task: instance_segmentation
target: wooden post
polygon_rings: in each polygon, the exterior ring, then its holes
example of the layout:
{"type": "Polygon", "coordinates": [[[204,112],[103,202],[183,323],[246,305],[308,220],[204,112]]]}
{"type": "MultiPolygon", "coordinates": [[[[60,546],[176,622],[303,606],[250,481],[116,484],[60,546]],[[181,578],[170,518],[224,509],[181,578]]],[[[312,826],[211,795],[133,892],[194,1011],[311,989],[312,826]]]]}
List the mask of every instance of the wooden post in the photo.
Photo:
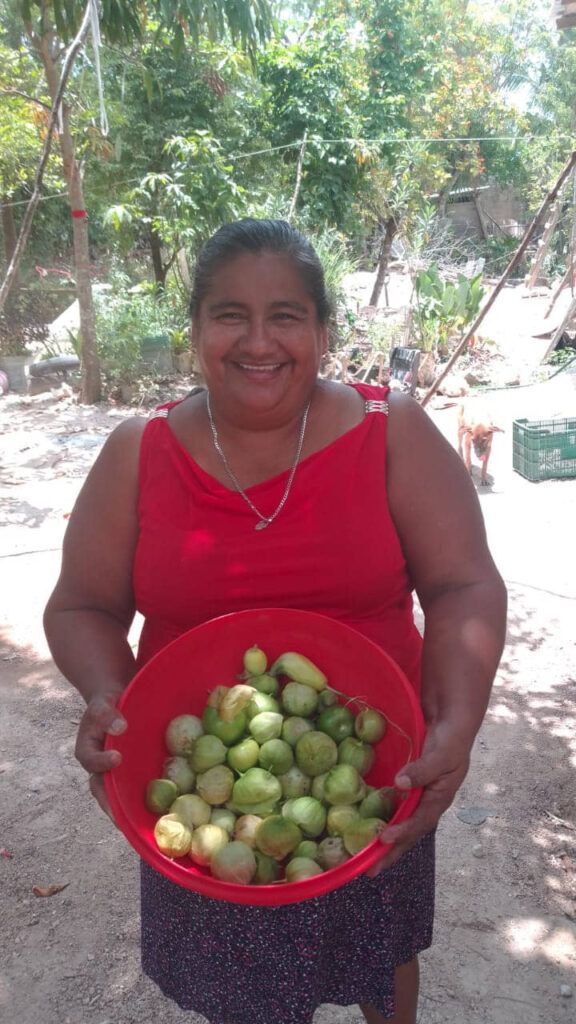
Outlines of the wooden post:
{"type": "Polygon", "coordinates": [[[568,183],[567,178],[563,187],[551,211],[549,220],[547,222],[542,237],[539,242],[538,249],[531,268],[525,282],[527,288],[530,289],[534,287],[550,245],[560,214],[564,192],[568,183]]]}
{"type": "Polygon", "coordinates": [[[482,236],[485,242],[488,239],[489,235],[486,223],[484,212],[481,208],[477,192],[473,192],[473,203],[478,219],[482,236]]]}
{"type": "Polygon", "coordinates": [[[555,349],[562,335],[576,316],[576,298],[573,299],[568,308],[562,321],[555,332],[540,362],[545,362],[548,357],[555,349]]]}
{"type": "Polygon", "coordinates": [[[546,319],[550,314],[560,294],[564,288],[570,281],[572,274],[572,266],[569,264],[559,284],[556,289],[544,314],[544,319],[546,319]]]}
{"type": "Polygon", "coordinates": [[[545,198],[534,218],[528,225],[518,248],[485,304],[474,321],[465,334],[450,358],[421,401],[424,408],[436,392],[440,384],[448,374],[459,357],[466,348],[472,336],[476,334],[479,326],[494,303],[498,295],[514,269],[518,265],[543,217],[560,192],[565,182],[576,166],[576,151],[573,151],[552,189],[545,198]]]}
{"type": "Polygon", "coordinates": [[[573,191],[572,210],[572,222],[570,248],[566,270],[559,284],[556,289],[544,314],[544,320],[549,316],[560,294],[566,285],[570,285],[572,295],[574,298],[574,291],[576,284],[576,172],[572,177],[573,191]]]}

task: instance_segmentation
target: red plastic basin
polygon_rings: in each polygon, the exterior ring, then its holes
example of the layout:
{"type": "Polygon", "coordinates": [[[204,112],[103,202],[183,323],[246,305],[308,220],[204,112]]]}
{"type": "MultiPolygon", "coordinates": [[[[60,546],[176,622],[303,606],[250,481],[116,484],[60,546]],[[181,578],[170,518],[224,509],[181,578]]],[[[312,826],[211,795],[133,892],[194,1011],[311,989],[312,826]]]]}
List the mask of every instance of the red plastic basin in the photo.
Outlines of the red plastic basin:
{"type": "MultiPolygon", "coordinates": [[[[294,883],[280,882],[268,885],[243,885],[221,882],[186,857],[172,860],[160,852],[152,834],[157,817],[145,807],[145,789],[150,780],[160,776],[167,753],[163,737],[170,719],[184,713],[202,715],[209,691],[217,685],[233,685],[241,669],[243,652],[255,643],[265,651],[270,662],[289,649],[306,655],[327,675],[330,686],[347,695],[365,698],[369,705],[383,711],[398,728],[390,726],[376,748],[376,760],[365,781],[374,786],[390,786],[399,768],[420,754],[425,731],[421,710],[414,690],[400,668],[381,648],[354,629],[321,614],[288,609],[252,609],[211,620],[187,632],[164,648],[136,674],[118,702],[129,726],[123,735],[107,738],[106,747],[121,751],[123,762],[105,775],[106,790],[117,823],[132,846],[147,863],[176,883],[210,897],[235,903],[274,906],[319,896],[345,884],[372,866],[388,849],[378,839],[343,864],[315,877],[294,883]]],[[[397,823],[413,814],[422,791],[413,789],[400,803],[392,821],[397,823]]]]}

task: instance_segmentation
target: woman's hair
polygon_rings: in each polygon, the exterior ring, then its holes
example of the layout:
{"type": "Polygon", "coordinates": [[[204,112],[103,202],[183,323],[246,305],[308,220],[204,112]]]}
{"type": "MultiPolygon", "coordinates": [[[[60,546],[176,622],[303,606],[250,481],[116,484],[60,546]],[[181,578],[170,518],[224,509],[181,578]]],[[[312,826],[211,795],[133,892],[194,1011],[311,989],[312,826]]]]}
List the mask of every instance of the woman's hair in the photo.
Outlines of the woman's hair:
{"type": "Polygon", "coordinates": [[[244,218],[224,225],[203,245],[196,263],[190,305],[191,317],[197,315],[214,277],[220,267],[230,260],[244,253],[260,253],[267,252],[288,257],[300,275],[305,288],[314,302],[319,322],[326,323],[331,312],[321,261],[308,239],[286,221],[280,220],[244,218]]]}

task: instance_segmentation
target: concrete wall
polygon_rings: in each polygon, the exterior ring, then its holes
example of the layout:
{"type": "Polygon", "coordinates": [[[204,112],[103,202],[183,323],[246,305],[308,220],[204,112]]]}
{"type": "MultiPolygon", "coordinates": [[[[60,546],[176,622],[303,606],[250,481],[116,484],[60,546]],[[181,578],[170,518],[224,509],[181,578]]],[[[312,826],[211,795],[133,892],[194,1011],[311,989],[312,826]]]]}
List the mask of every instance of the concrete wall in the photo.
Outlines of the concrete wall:
{"type": "MultiPolygon", "coordinates": [[[[483,216],[488,234],[500,234],[497,224],[507,233],[516,237],[520,236],[527,221],[527,214],[523,203],[511,188],[506,189],[493,186],[478,192],[478,200],[483,216]]],[[[469,235],[482,237],[481,225],[475,203],[471,200],[450,202],[446,209],[446,217],[457,235],[462,236],[469,235]]]]}

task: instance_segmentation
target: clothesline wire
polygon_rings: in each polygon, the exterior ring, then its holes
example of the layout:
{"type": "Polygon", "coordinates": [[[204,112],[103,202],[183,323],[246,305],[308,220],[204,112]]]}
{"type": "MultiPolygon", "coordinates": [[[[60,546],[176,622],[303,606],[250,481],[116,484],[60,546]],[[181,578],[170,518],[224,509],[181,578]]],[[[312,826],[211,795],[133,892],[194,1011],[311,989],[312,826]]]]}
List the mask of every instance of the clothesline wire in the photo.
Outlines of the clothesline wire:
{"type": "MultiPolygon", "coordinates": [[[[327,145],[346,144],[350,145],[381,144],[409,145],[415,143],[435,144],[442,143],[503,142],[525,142],[545,138],[538,135],[524,135],[526,136],[444,137],[399,137],[395,136],[374,138],[356,138],[350,137],[334,139],[308,137],[306,145],[327,145]]],[[[226,159],[233,161],[237,161],[290,149],[301,149],[302,139],[294,142],[243,153],[230,154],[226,159]]],[[[28,204],[28,199],[10,201],[1,205],[5,208],[28,204]]],[[[64,191],[40,197],[42,201],[66,196],[68,192],[64,191]]],[[[562,140],[570,140],[572,145],[576,145],[574,138],[567,134],[559,134],[554,137],[555,142],[562,140]]],[[[129,184],[139,182],[139,178],[125,180],[122,184],[129,184]]]]}
{"type": "MultiPolygon", "coordinates": [[[[316,138],[308,136],[306,145],[341,144],[346,143],[354,145],[371,144],[388,144],[409,145],[415,143],[435,144],[439,143],[496,142],[522,142],[546,138],[543,136],[535,135],[515,136],[456,137],[401,137],[395,136],[372,138],[344,138],[332,139],[316,138]]],[[[293,148],[300,148],[302,144],[302,139],[290,143],[244,153],[234,154],[229,159],[242,159],[293,148]]],[[[554,142],[565,139],[574,142],[573,136],[566,134],[554,135],[554,142]]]]}

